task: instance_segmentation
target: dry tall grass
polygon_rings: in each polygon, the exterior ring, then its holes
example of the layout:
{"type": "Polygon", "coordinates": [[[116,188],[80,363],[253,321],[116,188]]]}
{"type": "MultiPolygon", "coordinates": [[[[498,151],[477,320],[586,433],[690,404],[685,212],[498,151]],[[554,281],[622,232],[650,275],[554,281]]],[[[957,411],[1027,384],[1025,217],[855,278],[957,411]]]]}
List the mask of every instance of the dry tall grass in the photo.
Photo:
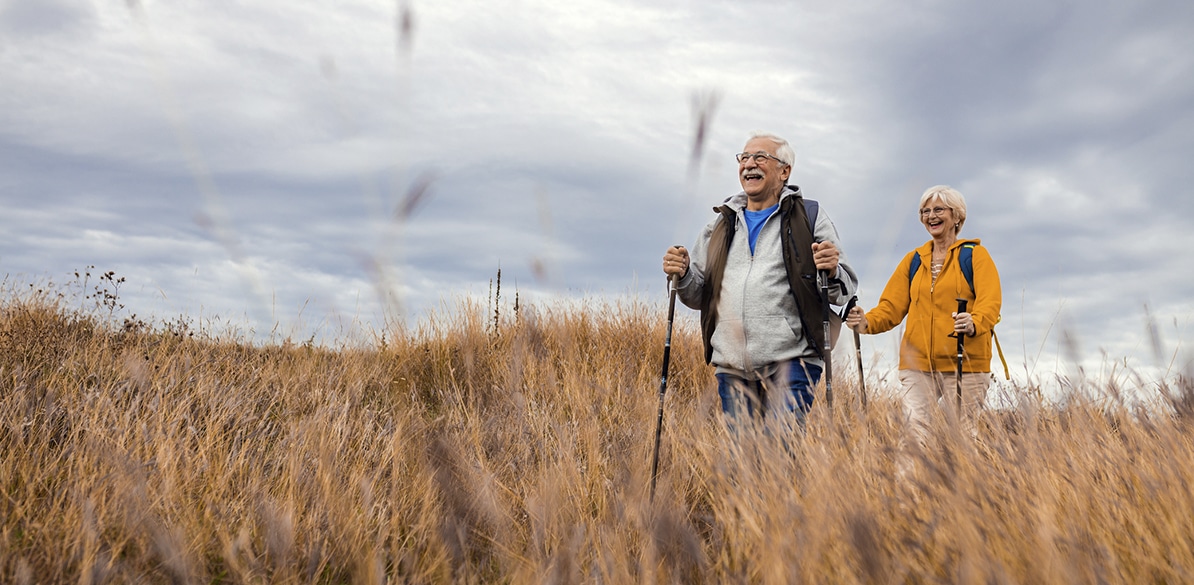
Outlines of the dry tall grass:
{"type": "Polygon", "coordinates": [[[260,346],[173,326],[115,325],[100,311],[74,310],[52,292],[5,292],[0,317],[0,581],[20,583],[210,582],[601,583],[709,582],[714,583],[1177,583],[1194,581],[1194,460],[1189,387],[1177,388],[1170,406],[1148,411],[1074,401],[1061,408],[1025,398],[1016,411],[985,413],[971,434],[941,424],[934,444],[897,474],[901,429],[898,406],[874,397],[863,412],[848,374],[838,375],[835,410],[818,405],[805,435],[748,432],[732,441],[719,417],[711,373],[701,361],[700,340],[689,319],[677,324],[667,399],[660,482],[653,507],[647,496],[665,321],[662,308],[645,302],[567,310],[521,308],[517,317],[470,304],[376,347],[260,346]]]}

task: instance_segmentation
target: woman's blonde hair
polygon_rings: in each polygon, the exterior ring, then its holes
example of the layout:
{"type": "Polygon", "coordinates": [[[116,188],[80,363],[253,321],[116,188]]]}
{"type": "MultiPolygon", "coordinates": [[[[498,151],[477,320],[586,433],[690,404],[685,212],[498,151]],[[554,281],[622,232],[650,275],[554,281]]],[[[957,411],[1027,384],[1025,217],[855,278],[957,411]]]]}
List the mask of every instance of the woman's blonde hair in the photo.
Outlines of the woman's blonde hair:
{"type": "Polygon", "coordinates": [[[917,208],[918,214],[930,203],[939,201],[945,206],[951,209],[956,222],[955,235],[959,233],[966,220],[966,203],[962,194],[948,185],[938,185],[927,189],[922,195],[917,208]]]}

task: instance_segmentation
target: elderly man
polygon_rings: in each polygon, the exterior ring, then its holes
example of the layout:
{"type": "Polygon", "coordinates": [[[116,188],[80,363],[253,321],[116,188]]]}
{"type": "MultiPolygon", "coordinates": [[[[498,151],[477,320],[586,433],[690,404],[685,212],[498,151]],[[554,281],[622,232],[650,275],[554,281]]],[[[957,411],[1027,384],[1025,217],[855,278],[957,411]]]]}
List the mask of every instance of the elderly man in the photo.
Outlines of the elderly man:
{"type": "MultiPolygon", "coordinates": [[[[787,184],[796,155],[786,140],[772,134],[754,133],[736,158],[742,191],[715,209],[719,216],[705,227],[690,253],[681,246],[668,248],[663,258],[663,271],[670,276],[680,276],[676,292],[684,304],[700,312],[706,362],[715,366],[722,409],[732,427],[739,414],[762,417],[767,413],[792,415],[802,428],[814,399],[812,389],[820,380],[824,366],[824,308],[817,271],[828,273],[830,304],[844,305],[855,292],[858,280],[837,243],[838,233],[827,213],[813,200],[804,200],[798,187],[787,184]]],[[[835,332],[840,325],[835,313],[832,328],[835,332]]]]}

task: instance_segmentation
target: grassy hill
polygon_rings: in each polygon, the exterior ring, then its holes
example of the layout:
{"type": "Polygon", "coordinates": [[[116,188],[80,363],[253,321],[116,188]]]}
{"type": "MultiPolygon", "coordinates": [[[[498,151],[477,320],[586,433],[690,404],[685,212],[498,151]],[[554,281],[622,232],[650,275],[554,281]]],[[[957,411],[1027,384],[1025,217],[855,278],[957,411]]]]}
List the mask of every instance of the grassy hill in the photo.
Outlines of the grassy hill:
{"type": "Polygon", "coordinates": [[[1194,412],[1187,383],[1153,410],[1080,400],[1046,405],[1032,388],[1020,389],[1016,409],[985,412],[971,429],[938,422],[935,439],[923,452],[904,445],[899,405],[875,393],[864,410],[852,375],[838,375],[833,412],[819,402],[803,436],[771,430],[730,437],[720,417],[711,370],[701,361],[700,336],[690,319],[676,324],[658,489],[652,505],[648,493],[665,319],[662,307],[635,303],[566,309],[469,305],[373,343],[330,348],[288,343],[264,346],[192,329],[184,322],[158,325],[112,319],[117,298],[92,293],[90,310],[73,309],[60,293],[32,288],[0,298],[0,581],[18,583],[448,583],[669,583],[1177,583],[1194,581],[1194,412]]]}

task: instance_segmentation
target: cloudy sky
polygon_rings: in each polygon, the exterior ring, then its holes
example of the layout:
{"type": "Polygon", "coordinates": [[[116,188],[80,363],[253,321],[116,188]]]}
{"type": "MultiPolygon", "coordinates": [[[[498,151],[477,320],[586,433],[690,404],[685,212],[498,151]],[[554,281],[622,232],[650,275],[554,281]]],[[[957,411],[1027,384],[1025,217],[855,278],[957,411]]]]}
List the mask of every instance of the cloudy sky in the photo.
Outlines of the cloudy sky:
{"type": "MultiPolygon", "coordinates": [[[[833,218],[862,281],[862,303],[870,308],[900,257],[927,238],[915,215],[918,194],[933,184],[951,184],[968,197],[969,217],[963,236],[981,237],[999,265],[1005,296],[1000,338],[1013,370],[1022,376],[1072,375],[1075,358],[1091,373],[1127,366],[1143,371],[1189,370],[1194,293],[1194,197],[1194,4],[1185,0],[948,2],[560,1],[207,0],[0,0],[0,271],[10,282],[71,281],[75,270],[116,271],[127,312],[158,320],[190,318],[240,324],[257,336],[333,339],[384,326],[385,313],[415,325],[432,309],[451,310],[465,294],[484,299],[500,267],[504,293],[544,304],[559,298],[665,300],[660,258],[669,243],[691,243],[714,203],[738,190],[733,157],[753,129],[787,136],[798,152],[792,179],[833,218]],[[707,121],[704,148],[693,153],[700,119],[707,121]]],[[[865,338],[864,351],[879,363],[895,349],[895,333],[865,338]]]]}

